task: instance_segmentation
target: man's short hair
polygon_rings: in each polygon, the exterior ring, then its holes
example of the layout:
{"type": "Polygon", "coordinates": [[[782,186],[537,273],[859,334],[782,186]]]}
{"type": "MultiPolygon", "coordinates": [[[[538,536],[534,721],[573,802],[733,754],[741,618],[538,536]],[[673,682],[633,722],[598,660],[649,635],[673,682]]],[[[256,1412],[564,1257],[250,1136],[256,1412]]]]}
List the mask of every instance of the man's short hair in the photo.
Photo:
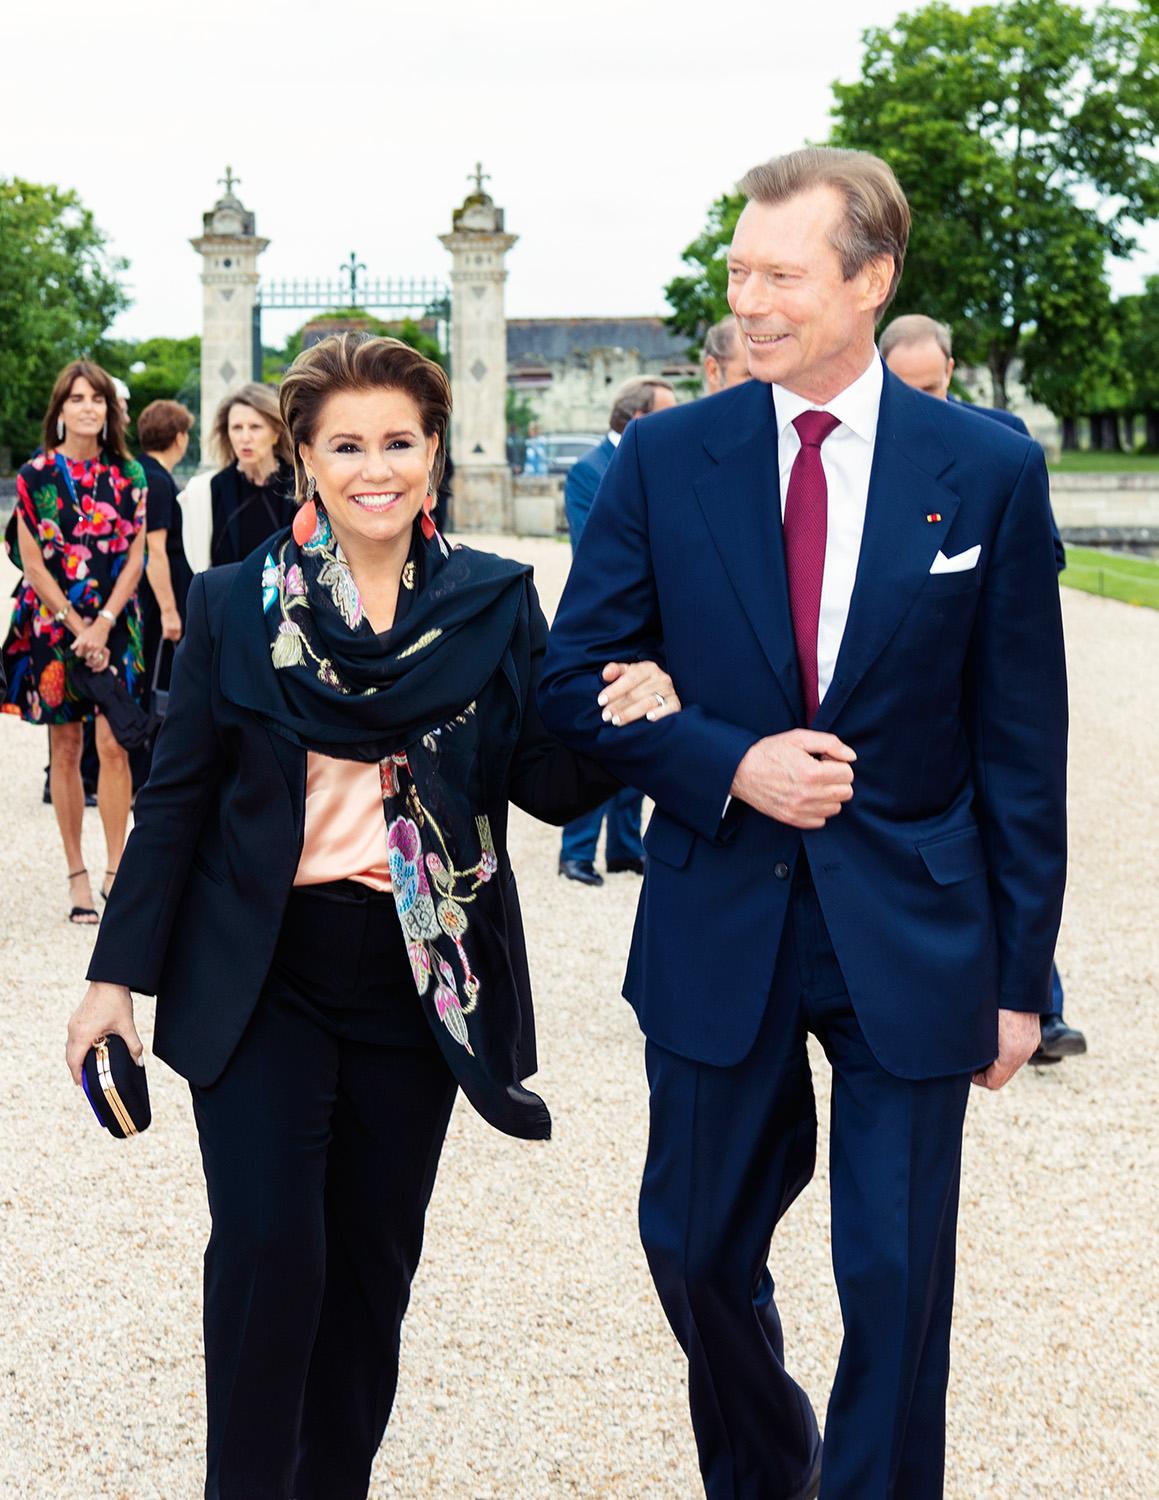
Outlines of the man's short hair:
{"type": "Polygon", "coordinates": [[[635,415],[651,413],[655,404],[655,391],[660,388],[674,391],[672,384],[660,377],[644,376],[630,378],[618,389],[610,417],[610,426],[613,431],[622,434],[635,415]]]}
{"type": "Polygon", "coordinates": [[[922,314],[901,315],[892,320],[883,331],[879,340],[879,348],[882,359],[888,361],[889,353],[897,348],[922,343],[931,340],[935,342],[947,361],[952,357],[952,334],[948,325],[922,314]]]}
{"type": "Polygon", "coordinates": [[[911,219],[908,203],[893,171],[885,161],[867,152],[812,146],[795,151],[750,169],[737,185],[747,199],[763,204],[777,204],[817,187],[828,186],[838,190],[845,199],[845,214],[831,242],[840,259],[843,278],[848,281],[879,256],[891,255],[895,267],[888,294],[876,311],[879,319],[895,295],[904,264],[911,219]]]}
{"type": "Polygon", "coordinates": [[[715,358],[719,362],[729,360],[737,351],[737,327],[735,317],[730,313],[709,328],[704,338],[702,356],[715,358]]]}

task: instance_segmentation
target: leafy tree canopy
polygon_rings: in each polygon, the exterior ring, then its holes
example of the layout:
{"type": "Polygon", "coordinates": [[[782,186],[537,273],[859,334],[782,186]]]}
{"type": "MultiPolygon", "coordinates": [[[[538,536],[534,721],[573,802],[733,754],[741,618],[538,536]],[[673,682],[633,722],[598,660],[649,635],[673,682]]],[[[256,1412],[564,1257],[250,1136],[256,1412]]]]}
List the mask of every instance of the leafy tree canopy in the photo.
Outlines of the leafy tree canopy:
{"type": "MultiPolygon", "coordinates": [[[[999,0],[961,12],[937,0],[884,27],[866,30],[860,78],[835,85],[831,143],[880,154],[894,167],[912,205],[914,221],[903,281],[890,315],[921,310],[954,329],[956,355],[965,363],[990,367],[996,404],[1004,405],[1008,365],[1025,351],[1030,393],[1061,412],[1125,386],[1123,344],[1111,307],[1106,258],[1130,254],[1138,227],[1159,213],[1159,167],[1152,149],[1159,122],[1159,0],[1133,5],[1105,3],[1092,13],[1060,0],[999,0]]],[[[670,326],[696,340],[727,310],[724,257],[744,200],[728,192],[712,204],[704,231],[683,253],[690,272],[669,283],[670,326]]]]}
{"type": "Polygon", "coordinates": [[[693,342],[693,353],[698,355],[700,342],[708,329],[728,312],[726,255],[737,221],[746,201],[740,193],[725,193],[711,205],[704,231],[683,252],[682,259],[691,269],[690,273],[676,277],[665,287],[665,295],[673,311],[667,321],[674,331],[686,334],[693,342]]]}
{"type": "Polygon", "coordinates": [[[938,0],[886,27],[867,30],[860,79],[835,86],[833,144],[874,151],[892,164],[910,199],[915,220],[896,312],[923,311],[952,325],[961,358],[990,366],[996,403],[1005,405],[1005,378],[1026,329],[1035,329],[1034,372],[1047,369],[1052,351],[1065,360],[1110,316],[1105,258],[1128,255],[1135,247],[1134,230],[1159,211],[1159,169],[1150,150],[1159,124],[1159,56],[1152,27],[1138,9],[1106,3],[1091,14],[1061,0],[1006,0],[962,13],[938,0]]]}
{"type": "Polygon", "coordinates": [[[54,379],[69,360],[94,353],[103,333],[129,301],[117,279],[128,263],[108,253],[106,239],[74,192],[17,178],[0,178],[0,447],[9,450],[13,463],[20,463],[40,445],[39,431],[54,379]]]}

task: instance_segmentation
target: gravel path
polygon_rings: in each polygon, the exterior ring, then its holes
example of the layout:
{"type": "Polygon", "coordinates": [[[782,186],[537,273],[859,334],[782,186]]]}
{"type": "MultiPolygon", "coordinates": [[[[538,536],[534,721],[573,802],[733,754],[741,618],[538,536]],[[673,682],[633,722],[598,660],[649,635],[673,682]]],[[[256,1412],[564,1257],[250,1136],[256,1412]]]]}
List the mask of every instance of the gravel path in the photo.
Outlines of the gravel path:
{"type": "MultiPolygon", "coordinates": [[[[1159,1379],[1155,1326],[1156,843],[1154,810],[1159,798],[1159,614],[1064,590],[1073,695],[1071,880],[1060,954],[1070,1013],[1092,1042],[1089,1056],[1021,1076],[1000,1096],[974,1095],[968,1118],[946,1494],[954,1500],[1159,1495],[1152,1394],[1159,1379]]],[[[514,813],[511,842],[528,922],[543,1063],[538,1085],[553,1107],[557,1137],[548,1145],[519,1145],[489,1131],[463,1106],[456,1111],[429,1220],[427,1248],[405,1330],[402,1384],[371,1492],[375,1500],[596,1500],[692,1500],[700,1493],[679,1353],[655,1301],[635,1231],[635,1194],[645,1146],[646,1103],[640,1035],[618,992],[638,887],[633,876],[612,876],[602,890],[579,889],[556,878],[557,833],[514,813]]],[[[7,793],[5,902],[0,917],[0,984],[5,1020],[0,1059],[0,1498],[13,1500],[197,1500],[203,1412],[199,1317],[200,1257],[208,1227],[186,1086],[159,1063],[151,1066],[155,1127],[127,1146],[104,1137],[62,1068],[65,1019],[80,995],[90,937],[65,925],[64,867],[50,810],[39,802],[45,737],[11,720],[0,724],[0,770],[7,793]]],[[[778,1233],[773,1259],[792,1370],[823,1406],[838,1352],[839,1316],[828,1264],[827,1191],[823,1166],[778,1233]]],[[[506,540],[499,547],[534,562],[545,598],[555,599],[569,559],[562,543],[506,540]]],[[[88,864],[99,869],[104,857],[95,812],[86,823],[88,864]]],[[[828,1069],[815,1059],[822,1121],[828,1069]]],[[[152,1005],[138,1007],[148,1043],[152,1005]]]]}

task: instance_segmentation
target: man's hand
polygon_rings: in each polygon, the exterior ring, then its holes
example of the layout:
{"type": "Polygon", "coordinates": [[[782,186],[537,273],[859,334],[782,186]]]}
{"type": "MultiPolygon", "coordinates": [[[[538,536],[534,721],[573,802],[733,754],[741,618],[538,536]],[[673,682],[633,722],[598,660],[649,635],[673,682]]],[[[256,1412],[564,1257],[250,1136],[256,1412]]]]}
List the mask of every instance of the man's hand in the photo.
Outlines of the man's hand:
{"type": "Polygon", "coordinates": [[[852,798],[854,751],[832,734],[798,729],[762,739],[750,748],[738,766],[731,788],[731,795],[743,801],[762,814],[799,829],[819,829],[852,798]]]}
{"type": "Polygon", "coordinates": [[[1039,1045],[1041,1037],[1040,1017],[1036,1014],[1000,1009],[998,1014],[999,1026],[999,1051],[997,1059],[984,1070],[973,1074],[973,1084],[995,1091],[1001,1089],[1031,1057],[1039,1045]]]}

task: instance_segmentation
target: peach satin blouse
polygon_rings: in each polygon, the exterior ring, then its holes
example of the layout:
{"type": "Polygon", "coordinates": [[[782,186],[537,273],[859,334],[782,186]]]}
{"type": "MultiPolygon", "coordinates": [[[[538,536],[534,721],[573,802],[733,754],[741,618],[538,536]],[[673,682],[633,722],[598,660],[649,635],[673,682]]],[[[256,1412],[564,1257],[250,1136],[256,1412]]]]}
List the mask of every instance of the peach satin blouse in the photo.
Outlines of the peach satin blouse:
{"type": "Polygon", "coordinates": [[[349,762],[308,751],[307,764],[304,842],[294,885],[298,887],[351,879],[383,893],[391,891],[391,881],[387,856],[386,831],[378,763],[349,762]]]}

